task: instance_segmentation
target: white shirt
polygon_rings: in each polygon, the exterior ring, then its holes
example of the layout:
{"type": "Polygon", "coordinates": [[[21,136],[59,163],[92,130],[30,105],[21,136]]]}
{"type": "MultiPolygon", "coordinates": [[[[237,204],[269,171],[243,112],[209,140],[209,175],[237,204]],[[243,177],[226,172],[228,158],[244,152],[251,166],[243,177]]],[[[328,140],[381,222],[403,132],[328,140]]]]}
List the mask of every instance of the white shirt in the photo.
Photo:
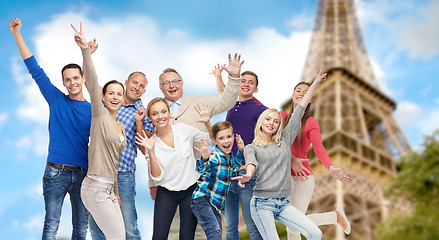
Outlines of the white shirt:
{"type": "Polygon", "coordinates": [[[161,175],[157,177],[153,177],[151,174],[151,170],[149,167],[149,154],[145,156],[148,163],[149,172],[149,176],[154,182],[154,186],[161,186],[171,191],[178,191],[185,190],[196,182],[200,175],[196,170],[196,161],[193,153],[194,149],[194,142],[198,142],[202,139],[209,139],[209,145],[213,146],[214,144],[210,138],[208,133],[199,130],[193,127],[183,123],[178,123],[180,124],[171,125],[174,139],[174,148],[167,145],[157,136],[155,146],[154,148],[156,157],[161,170],[161,175]]]}

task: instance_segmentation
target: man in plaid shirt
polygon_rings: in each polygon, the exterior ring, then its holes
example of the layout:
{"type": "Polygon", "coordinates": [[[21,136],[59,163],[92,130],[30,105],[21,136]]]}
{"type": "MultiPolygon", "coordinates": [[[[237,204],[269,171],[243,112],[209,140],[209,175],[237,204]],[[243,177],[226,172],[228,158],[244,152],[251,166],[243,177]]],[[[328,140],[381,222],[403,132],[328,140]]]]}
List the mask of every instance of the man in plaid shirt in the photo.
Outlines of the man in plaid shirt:
{"type": "MultiPolygon", "coordinates": [[[[135,142],[136,131],[142,133],[142,129],[146,131],[148,135],[153,132],[153,125],[147,116],[140,97],[146,92],[147,80],[145,74],[141,72],[132,72],[129,76],[125,83],[126,90],[124,98],[123,104],[119,109],[117,113],[117,120],[124,124],[127,141],[127,146],[121,154],[119,161],[119,166],[117,180],[120,199],[120,206],[124,221],[127,240],[132,239],[141,239],[137,224],[137,212],[135,206],[135,197],[136,193],[135,186],[135,171],[136,169],[135,160],[137,156],[137,146],[135,142]]],[[[101,239],[105,239],[105,236],[92,219],[90,222],[90,229],[93,240],[101,239]]],[[[145,153],[144,147],[139,147],[143,154],[145,153]]]]}
{"type": "Polygon", "coordinates": [[[224,214],[224,202],[230,187],[231,179],[233,171],[237,171],[243,162],[243,155],[244,143],[239,135],[235,136],[239,150],[235,157],[231,151],[234,140],[233,128],[230,122],[222,121],[215,124],[212,128],[212,132],[213,140],[216,145],[214,149],[209,152],[207,140],[200,142],[200,148],[194,148],[201,153],[201,158],[196,162],[197,170],[201,175],[197,182],[197,186],[193,193],[191,205],[192,210],[198,221],[201,225],[208,239],[222,240],[222,233],[221,226],[222,222],[220,212],[224,214]]]}

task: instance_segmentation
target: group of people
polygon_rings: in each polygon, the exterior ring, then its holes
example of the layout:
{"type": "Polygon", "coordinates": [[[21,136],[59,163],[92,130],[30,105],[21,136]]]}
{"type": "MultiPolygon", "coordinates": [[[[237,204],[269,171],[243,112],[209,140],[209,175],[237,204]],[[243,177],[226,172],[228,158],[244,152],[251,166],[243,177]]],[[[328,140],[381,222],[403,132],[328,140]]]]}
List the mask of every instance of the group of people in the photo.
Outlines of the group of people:
{"type": "Polygon", "coordinates": [[[212,72],[216,79],[218,96],[189,96],[183,92],[183,79],[175,69],[167,68],[159,75],[159,85],[164,97],[153,98],[145,109],[141,100],[148,82],[144,73],[137,71],[130,74],[124,83],[112,79],[100,88],[91,55],[97,48],[96,42],[87,42],[81,22],[79,31],[72,25],[75,41],[82,51],[84,73],[78,64],[68,64],[61,70],[63,86],[67,89],[67,96],[53,85],[26,45],[20,31],[22,26],[20,19],[14,18],[8,24],[25,64],[49,106],[49,148],[46,167],[43,179],[43,193],[46,211],[42,239],[56,239],[64,196],[69,192],[72,209],[72,239],[86,239],[88,225],[93,239],[141,239],[137,224],[137,212],[135,206],[135,177],[137,148],[145,155],[148,165],[150,195],[154,201],[153,239],[222,239],[222,213],[226,224],[226,239],[239,239],[238,225],[240,204],[250,239],[278,239],[274,219],[288,226],[288,239],[298,240],[301,233],[308,239],[321,239],[322,234],[317,225],[338,223],[348,235],[351,227],[342,208],[333,212],[305,215],[315,184],[307,155],[311,143],[318,157],[335,178],[343,182],[351,182],[350,178],[332,164],[322,144],[319,126],[316,120],[309,116],[311,98],[319,84],[326,79],[326,73],[319,72],[312,84],[301,82],[293,89],[291,110],[288,114],[264,106],[252,95],[258,91],[258,76],[252,71],[241,72],[241,55],[228,56],[228,65],[217,65],[212,72]],[[212,125],[209,118],[227,110],[226,119],[212,125]],[[85,100],[82,92],[84,83],[90,94],[90,102],[85,100]],[[227,86],[223,82],[221,76],[223,70],[228,73],[227,86]]]}

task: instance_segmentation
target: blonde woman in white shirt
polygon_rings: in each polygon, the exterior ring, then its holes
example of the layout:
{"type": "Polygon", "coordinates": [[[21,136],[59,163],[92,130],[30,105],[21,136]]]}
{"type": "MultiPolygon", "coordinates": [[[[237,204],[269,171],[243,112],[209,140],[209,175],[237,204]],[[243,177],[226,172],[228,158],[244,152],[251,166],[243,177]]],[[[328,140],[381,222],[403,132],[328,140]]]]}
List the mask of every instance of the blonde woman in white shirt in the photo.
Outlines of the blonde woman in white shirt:
{"type": "MultiPolygon", "coordinates": [[[[150,177],[158,187],[155,200],[154,208],[153,235],[152,239],[167,239],[172,221],[178,205],[180,210],[180,239],[194,239],[197,220],[193,214],[190,205],[193,191],[196,187],[196,183],[200,175],[196,170],[196,162],[193,152],[194,142],[198,142],[204,139],[209,139],[209,133],[203,132],[193,127],[183,123],[173,125],[169,125],[170,111],[169,105],[164,98],[155,98],[149,102],[147,109],[147,115],[155,127],[156,133],[149,139],[137,134],[137,144],[144,146],[148,151],[147,159],[149,168],[150,177]]],[[[199,122],[203,122],[210,133],[212,126],[209,121],[210,119],[209,114],[205,105],[199,106],[194,107],[200,115],[199,122]]],[[[209,141],[212,146],[213,142],[209,141]]]]}

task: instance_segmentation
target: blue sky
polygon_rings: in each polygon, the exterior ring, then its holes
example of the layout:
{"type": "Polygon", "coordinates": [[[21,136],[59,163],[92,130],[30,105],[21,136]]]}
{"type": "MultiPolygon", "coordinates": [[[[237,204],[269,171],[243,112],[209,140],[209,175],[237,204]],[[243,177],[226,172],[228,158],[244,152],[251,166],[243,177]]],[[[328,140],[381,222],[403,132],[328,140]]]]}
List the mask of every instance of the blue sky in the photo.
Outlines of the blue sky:
{"type": "MultiPolygon", "coordinates": [[[[79,25],[79,21],[83,22],[87,39],[96,37],[100,45],[98,52],[93,56],[101,84],[113,78],[124,81],[129,73],[136,70],[145,72],[149,81],[146,94],[142,99],[146,102],[153,97],[162,95],[157,85],[159,72],[167,67],[175,67],[183,76],[185,93],[216,95],[214,79],[208,74],[216,63],[226,63],[228,52],[241,52],[245,61],[243,70],[254,70],[260,77],[259,91],[256,96],[269,106],[278,107],[289,97],[295,84],[300,78],[310,40],[317,0],[279,1],[246,0],[208,1],[197,0],[179,1],[28,1],[4,1],[0,6],[0,42],[1,46],[0,71],[3,86],[0,91],[0,100],[4,103],[0,109],[0,148],[2,164],[1,176],[2,188],[0,195],[0,230],[3,239],[40,239],[44,214],[44,207],[41,184],[47,153],[48,135],[47,131],[48,107],[26,70],[7,26],[10,19],[17,17],[21,19],[23,24],[22,33],[29,47],[54,84],[65,91],[61,84],[60,69],[66,64],[72,62],[81,63],[80,51],[73,40],[73,32],[69,24],[79,25]]],[[[439,66],[439,0],[356,0],[357,10],[364,40],[382,90],[398,103],[394,116],[412,147],[417,148],[424,136],[439,128],[439,81],[436,77],[439,66]]],[[[137,200],[140,230],[146,240],[151,232],[152,203],[147,190],[146,163],[141,155],[137,160],[137,200]]],[[[70,236],[70,205],[66,201],[58,236],[70,236]]]]}

